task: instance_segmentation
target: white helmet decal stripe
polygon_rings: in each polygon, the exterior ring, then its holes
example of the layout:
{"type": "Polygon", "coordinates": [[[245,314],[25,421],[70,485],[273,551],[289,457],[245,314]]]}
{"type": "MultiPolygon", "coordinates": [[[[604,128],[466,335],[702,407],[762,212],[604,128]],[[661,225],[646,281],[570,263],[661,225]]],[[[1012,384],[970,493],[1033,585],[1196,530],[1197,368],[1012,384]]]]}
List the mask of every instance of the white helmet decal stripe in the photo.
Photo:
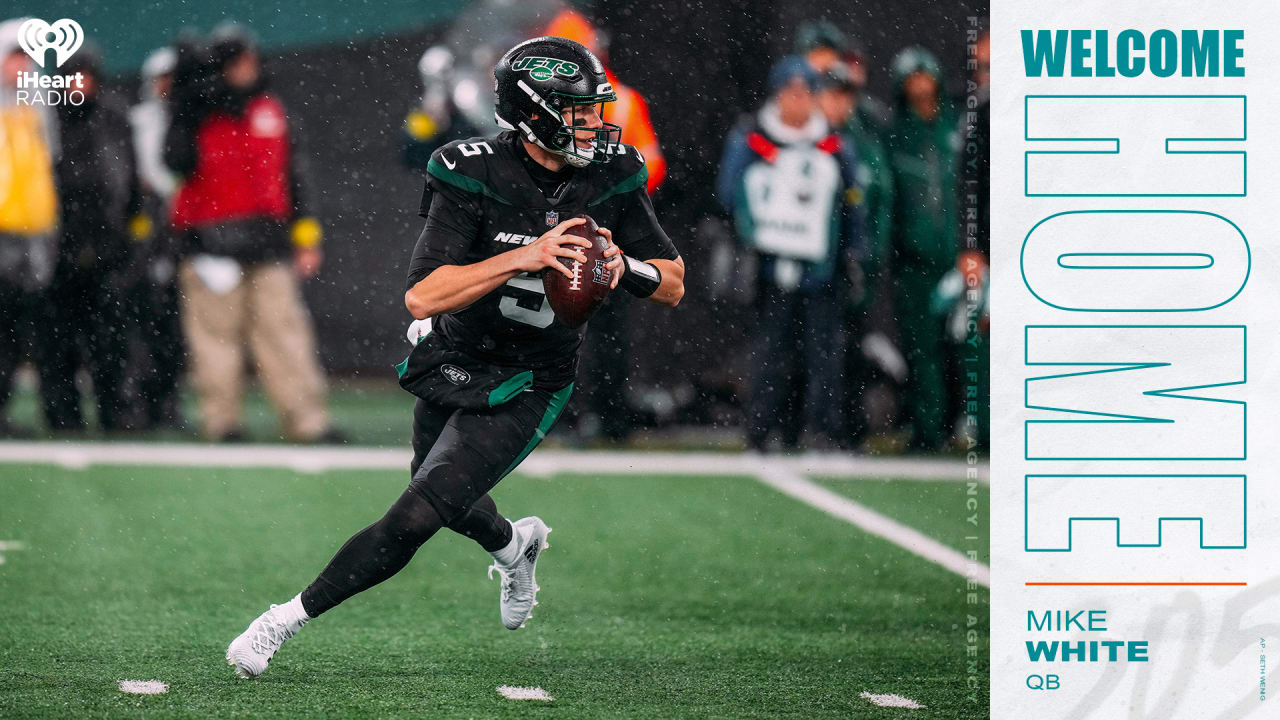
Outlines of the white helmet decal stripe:
{"type": "Polygon", "coordinates": [[[536,136],[533,130],[525,123],[522,120],[519,124],[519,129],[524,133],[527,140],[545,149],[551,150],[550,148],[546,148],[536,136]]]}
{"type": "Polygon", "coordinates": [[[559,117],[559,113],[555,110],[551,108],[539,94],[522,80],[517,80],[518,87],[540,106],[552,114],[553,117],[559,117]]]}

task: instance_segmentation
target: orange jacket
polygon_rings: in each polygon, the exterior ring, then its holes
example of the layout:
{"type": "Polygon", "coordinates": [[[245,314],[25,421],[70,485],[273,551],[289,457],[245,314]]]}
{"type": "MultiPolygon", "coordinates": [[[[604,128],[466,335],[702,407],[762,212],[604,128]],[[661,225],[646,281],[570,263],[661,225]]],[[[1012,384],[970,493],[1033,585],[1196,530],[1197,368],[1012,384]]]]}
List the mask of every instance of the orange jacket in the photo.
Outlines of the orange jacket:
{"type": "Polygon", "coordinates": [[[606,70],[606,74],[615,91],[617,98],[615,102],[606,104],[604,120],[618,124],[622,127],[622,141],[638,149],[645,159],[648,172],[647,190],[651,195],[665,179],[666,163],[651,121],[647,103],[637,91],[620,83],[610,70],[606,70]]]}
{"type": "MultiPolygon", "coordinates": [[[[647,191],[652,194],[665,179],[666,163],[651,121],[647,103],[641,95],[633,89],[620,83],[616,77],[606,66],[606,75],[617,96],[617,101],[605,105],[604,120],[618,124],[622,129],[622,141],[637,148],[645,158],[648,172],[647,191]]],[[[557,14],[543,31],[544,35],[563,37],[582,44],[595,54],[603,58],[601,37],[589,20],[582,13],[567,7],[557,14]]]]}

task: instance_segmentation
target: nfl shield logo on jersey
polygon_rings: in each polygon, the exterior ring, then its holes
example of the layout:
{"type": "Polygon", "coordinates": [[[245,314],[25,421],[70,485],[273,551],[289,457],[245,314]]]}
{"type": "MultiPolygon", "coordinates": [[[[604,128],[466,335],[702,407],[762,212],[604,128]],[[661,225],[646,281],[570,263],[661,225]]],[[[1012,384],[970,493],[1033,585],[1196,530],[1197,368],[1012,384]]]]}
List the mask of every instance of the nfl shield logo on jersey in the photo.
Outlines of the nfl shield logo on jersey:
{"type": "Polygon", "coordinates": [[[553,227],[557,225],[559,221],[559,215],[557,211],[548,211],[545,218],[546,226],[549,227],[553,227]]]}

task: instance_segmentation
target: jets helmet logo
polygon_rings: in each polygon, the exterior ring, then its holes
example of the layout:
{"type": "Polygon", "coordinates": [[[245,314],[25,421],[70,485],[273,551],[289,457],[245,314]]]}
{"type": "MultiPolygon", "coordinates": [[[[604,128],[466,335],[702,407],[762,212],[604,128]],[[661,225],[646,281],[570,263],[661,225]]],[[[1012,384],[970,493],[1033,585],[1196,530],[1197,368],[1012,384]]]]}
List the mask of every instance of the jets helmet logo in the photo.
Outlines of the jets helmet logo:
{"type": "Polygon", "coordinates": [[[527,56],[519,59],[512,65],[512,69],[518,71],[528,70],[532,79],[539,81],[547,81],[557,74],[564,77],[572,77],[578,73],[579,66],[575,63],[552,58],[531,56],[527,56]]]}

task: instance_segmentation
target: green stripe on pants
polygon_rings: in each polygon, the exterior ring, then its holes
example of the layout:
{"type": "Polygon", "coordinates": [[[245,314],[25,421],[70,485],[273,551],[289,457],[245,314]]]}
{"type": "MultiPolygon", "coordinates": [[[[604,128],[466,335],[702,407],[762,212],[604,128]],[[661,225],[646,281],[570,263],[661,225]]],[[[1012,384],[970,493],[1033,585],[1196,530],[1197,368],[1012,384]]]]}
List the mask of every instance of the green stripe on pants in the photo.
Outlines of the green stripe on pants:
{"type": "Polygon", "coordinates": [[[574,382],[555,392],[552,396],[541,420],[532,438],[519,455],[503,473],[500,477],[504,477],[514,470],[534,449],[546,436],[557,420],[566,405],[574,387],[574,382]]]}

